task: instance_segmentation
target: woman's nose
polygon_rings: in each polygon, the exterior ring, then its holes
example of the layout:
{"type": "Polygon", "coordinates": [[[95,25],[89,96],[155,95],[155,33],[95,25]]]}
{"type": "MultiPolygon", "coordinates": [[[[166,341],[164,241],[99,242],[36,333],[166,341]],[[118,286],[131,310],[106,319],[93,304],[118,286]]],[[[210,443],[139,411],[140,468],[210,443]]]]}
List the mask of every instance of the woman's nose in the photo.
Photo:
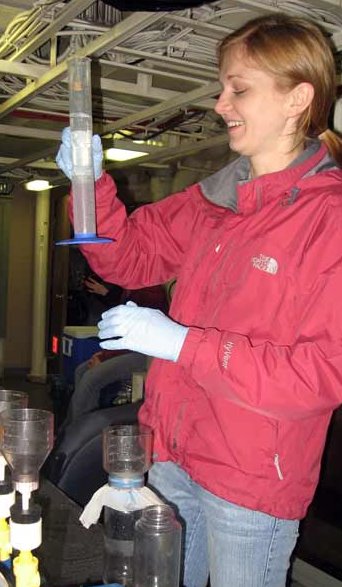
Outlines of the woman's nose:
{"type": "Polygon", "coordinates": [[[221,115],[228,110],[230,106],[229,101],[225,95],[224,96],[224,92],[222,92],[219,96],[216,102],[215,107],[215,112],[220,115],[221,115]]]}

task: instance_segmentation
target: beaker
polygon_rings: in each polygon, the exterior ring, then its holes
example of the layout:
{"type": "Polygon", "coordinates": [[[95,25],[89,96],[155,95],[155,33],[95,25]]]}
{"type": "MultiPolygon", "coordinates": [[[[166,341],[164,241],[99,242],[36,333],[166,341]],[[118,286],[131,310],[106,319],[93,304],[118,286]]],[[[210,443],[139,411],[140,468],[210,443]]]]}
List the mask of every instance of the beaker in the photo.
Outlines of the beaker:
{"type": "Polygon", "coordinates": [[[176,518],[172,507],[166,504],[146,507],[142,512],[141,518],[135,523],[133,559],[134,563],[134,587],[179,587],[180,573],[181,541],[181,525],[176,518]]]}
{"type": "Polygon", "coordinates": [[[137,478],[143,476],[149,469],[151,465],[152,451],[152,429],[146,426],[135,424],[130,425],[115,425],[105,428],[103,432],[103,466],[106,472],[112,477],[119,477],[125,479],[137,478]]]}

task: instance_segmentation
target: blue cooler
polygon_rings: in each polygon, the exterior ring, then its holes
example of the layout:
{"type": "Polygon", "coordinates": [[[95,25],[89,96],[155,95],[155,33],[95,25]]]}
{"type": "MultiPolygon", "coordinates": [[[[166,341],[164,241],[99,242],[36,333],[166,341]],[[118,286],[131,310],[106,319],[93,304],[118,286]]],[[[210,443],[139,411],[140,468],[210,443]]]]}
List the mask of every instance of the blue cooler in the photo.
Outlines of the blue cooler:
{"type": "Polygon", "coordinates": [[[97,326],[66,326],[63,330],[62,343],[63,365],[63,373],[65,378],[68,383],[73,384],[74,380],[74,373],[77,366],[81,363],[87,360],[96,352],[101,351],[101,347],[99,345],[99,339],[97,336],[98,330],[97,326]]]}

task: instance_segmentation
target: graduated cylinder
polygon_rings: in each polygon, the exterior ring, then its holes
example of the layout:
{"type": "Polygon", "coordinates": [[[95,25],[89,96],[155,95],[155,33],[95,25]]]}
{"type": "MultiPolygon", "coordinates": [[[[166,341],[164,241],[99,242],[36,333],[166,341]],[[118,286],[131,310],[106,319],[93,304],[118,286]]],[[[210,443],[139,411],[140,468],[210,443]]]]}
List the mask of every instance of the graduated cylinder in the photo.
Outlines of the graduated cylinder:
{"type": "Polygon", "coordinates": [[[91,81],[91,61],[87,58],[72,58],[68,63],[69,85],[69,109],[73,170],[72,185],[74,208],[74,227],[75,235],[96,235],[95,203],[94,192],[94,177],[92,153],[92,104],[91,81]]]}

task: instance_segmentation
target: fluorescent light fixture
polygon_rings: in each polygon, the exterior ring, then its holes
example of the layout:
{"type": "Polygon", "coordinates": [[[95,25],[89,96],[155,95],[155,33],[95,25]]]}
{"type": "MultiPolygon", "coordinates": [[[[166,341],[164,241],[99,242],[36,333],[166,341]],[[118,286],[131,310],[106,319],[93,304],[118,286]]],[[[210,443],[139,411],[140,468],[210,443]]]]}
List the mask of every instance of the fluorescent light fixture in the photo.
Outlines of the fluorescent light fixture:
{"type": "Polygon", "coordinates": [[[137,140],[133,140],[132,142],[136,144],[144,144],[150,146],[154,146],[163,147],[164,145],[164,143],[160,141],[156,141],[149,139],[145,140],[141,139],[137,140]]]}
{"type": "Polygon", "coordinates": [[[148,154],[147,152],[123,149],[119,148],[110,148],[105,151],[105,159],[113,161],[125,161],[136,158],[141,157],[148,154]]]}
{"type": "Polygon", "coordinates": [[[30,191],[41,191],[46,190],[52,187],[47,180],[33,180],[31,181],[30,181],[25,184],[25,188],[30,191]]]}
{"type": "Polygon", "coordinates": [[[106,134],[102,136],[102,138],[109,139],[120,140],[125,138],[129,138],[130,135],[134,134],[133,131],[124,129],[122,129],[117,132],[111,133],[106,134]]]}

